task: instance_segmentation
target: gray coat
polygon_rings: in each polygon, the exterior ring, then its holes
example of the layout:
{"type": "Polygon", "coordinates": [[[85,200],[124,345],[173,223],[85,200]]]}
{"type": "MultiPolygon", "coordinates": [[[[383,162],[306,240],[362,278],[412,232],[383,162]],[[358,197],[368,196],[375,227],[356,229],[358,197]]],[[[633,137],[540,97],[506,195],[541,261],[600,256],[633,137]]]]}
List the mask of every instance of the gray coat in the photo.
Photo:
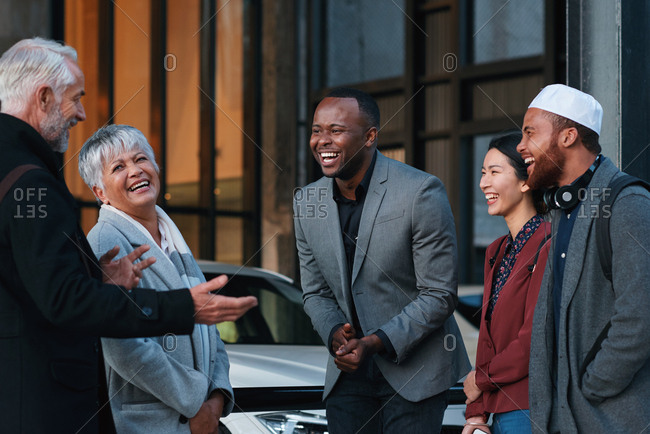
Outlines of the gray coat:
{"type": "MultiPolygon", "coordinates": [[[[591,433],[640,433],[650,425],[650,267],[650,195],[644,188],[636,186],[627,188],[620,193],[611,210],[605,210],[603,217],[609,218],[613,253],[613,285],[603,276],[595,240],[594,217],[599,211],[599,201],[610,181],[621,173],[610,160],[604,158],[588,187],[586,197],[574,212],[578,212],[566,257],[559,324],[557,395],[553,388],[554,330],[552,295],[554,242],[550,252],[534,318],[530,362],[530,407],[534,432],[548,432],[552,401],[559,411],[559,425],[564,433],[586,432],[591,433]],[[604,341],[593,357],[588,357],[599,335],[611,320],[611,326],[604,341]]],[[[557,233],[558,212],[553,213],[553,234],[557,233]]]]}
{"type": "MultiPolygon", "coordinates": [[[[335,325],[352,321],[351,309],[353,301],[365,336],[380,330],[385,332],[396,352],[396,361],[376,356],[376,363],[389,384],[404,398],[411,401],[418,401],[443,392],[469,371],[470,365],[458,327],[452,315],[457,303],[457,266],[455,228],[444,187],[438,178],[378,154],[362,213],[350,286],[337,206],[333,199],[333,178],[323,178],[297,191],[294,199],[295,229],[301,269],[304,305],[316,330],[325,343],[335,325]]],[[[331,356],[328,361],[324,396],[330,392],[340,373],[331,356]]]]}
{"type": "MultiPolygon", "coordinates": [[[[215,325],[207,327],[210,344],[210,366],[204,366],[202,344],[199,332],[196,325],[192,335],[175,335],[130,339],[101,339],[106,366],[111,408],[118,433],[190,433],[188,420],[195,415],[213,390],[222,389],[232,397],[232,390],[229,380],[229,361],[215,325]]],[[[89,232],[88,239],[93,250],[98,257],[116,245],[120,247],[118,258],[127,254],[139,245],[147,244],[152,247],[143,257],[156,256],[156,262],[144,271],[139,286],[165,291],[185,286],[171,261],[158,246],[137,229],[115,213],[101,209],[97,225],[89,232]]],[[[197,268],[193,274],[202,276],[194,258],[183,258],[186,263],[192,263],[197,268]]],[[[232,409],[234,401],[230,400],[225,406],[223,416],[227,415],[232,409]]]]}

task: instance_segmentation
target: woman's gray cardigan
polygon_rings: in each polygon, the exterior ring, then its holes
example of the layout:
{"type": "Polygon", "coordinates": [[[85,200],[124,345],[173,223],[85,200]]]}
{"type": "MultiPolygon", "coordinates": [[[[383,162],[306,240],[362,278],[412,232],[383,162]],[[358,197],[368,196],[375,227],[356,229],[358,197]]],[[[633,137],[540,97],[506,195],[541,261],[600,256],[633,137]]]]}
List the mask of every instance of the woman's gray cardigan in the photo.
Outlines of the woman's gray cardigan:
{"type": "MultiPolygon", "coordinates": [[[[229,379],[229,361],[222,341],[215,326],[209,326],[210,354],[210,366],[204,366],[202,351],[201,335],[196,327],[192,335],[172,335],[126,339],[102,338],[102,346],[106,367],[111,409],[118,433],[190,433],[188,419],[196,415],[202,404],[215,389],[220,389],[232,398],[233,394],[229,379]]],[[[139,286],[163,291],[185,287],[176,268],[160,248],[135,227],[113,212],[101,209],[98,224],[89,233],[88,240],[98,258],[116,245],[120,247],[118,258],[130,253],[139,245],[148,244],[152,248],[143,257],[156,256],[156,262],[144,271],[139,286]]],[[[195,272],[203,278],[192,255],[184,254],[183,263],[195,266],[195,272]]],[[[227,399],[222,416],[229,414],[235,402],[227,399]]]]}

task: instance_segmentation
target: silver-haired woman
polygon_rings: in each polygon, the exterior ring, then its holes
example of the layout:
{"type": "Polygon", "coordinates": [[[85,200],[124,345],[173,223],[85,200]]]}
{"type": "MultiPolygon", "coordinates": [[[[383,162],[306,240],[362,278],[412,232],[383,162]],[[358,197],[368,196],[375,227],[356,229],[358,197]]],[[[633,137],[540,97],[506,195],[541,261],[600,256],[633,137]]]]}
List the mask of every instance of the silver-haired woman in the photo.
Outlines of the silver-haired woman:
{"type": "MultiPolygon", "coordinates": [[[[233,394],[229,379],[229,361],[216,327],[197,325],[191,335],[155,337],[132,339],[102,339],[111,407],[117,432],[148,433],[216,432],[219,418],[228,414],[233,408],[233,394]]],[[[205,279],[178,229],[169,217],[156,203],[160,190],[159,170],[151,147],[142,133],[134,127],[123,125],[110,125],[97,131],[84,145],[79,155],[79,170],[82,177],[102,204],[97,225],[89,232],[88,239],[96,255],[100,256],[118,244],[122,256],[142,244],[152,245],[148,254],[156,258],[156,262],[143,272],[140,286],[165,290],[194,286],[205,279]]]]}

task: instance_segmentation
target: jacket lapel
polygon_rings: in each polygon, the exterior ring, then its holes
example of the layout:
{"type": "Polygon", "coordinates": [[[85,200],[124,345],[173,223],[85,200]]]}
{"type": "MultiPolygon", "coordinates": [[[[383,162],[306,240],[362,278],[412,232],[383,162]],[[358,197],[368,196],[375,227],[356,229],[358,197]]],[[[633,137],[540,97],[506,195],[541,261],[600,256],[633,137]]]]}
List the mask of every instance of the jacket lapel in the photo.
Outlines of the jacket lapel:
{"type": "Polygon", "coordinates": [[[351,312],[350,287],[348,283],[348,272],[347,263],[343,241],[339,215],[338,206],[334,199],[333,183],[335,179],[328,179],[327,200],[327,209],[331,211],[327,213],[326,222],[326,230],[324,234],[331,244],[331,249],[334,253],[335,258],[339,271],[340,285],[341,291],[346,302],[348,308],[346,313],[351,312]]]}
{"type": "Polygon", "coordinates": [[[603,191],[609,183],[616,169],[610,161],[603,158],[599,168],[595,172],[592,180],[586,190],[586,197],[573,212],[578,212],[571,235],[567,253],[567,261],[564,273],[562,287],[562,306],[568,306],[576,290],[583,267],[589,234],[593,226],[594,219],[597,215],[599,211],[599,205],[603,191]]]}
{"type": "Polygon", "coordinates": [[[374,225],[375,220],[386,191],[385,183],[388,177],[388,159],[377,151],[377,158],[367,194],[365,200],[360,222],[355,252],[351,282],[353,286],[366,257],[370,239],[374,225]]]}
{"type": "MultiPolygon", "coordinates": [[[[481,310],[481,325],[485,321],[487,310],[492,294],[492,284],[494,279],[495,271],[499,268],[504,256],[507,240],[508,239],[504,239],[500,246],[498,251],[495,252],[494,259],[489,271],[484,278],[484,287],[483,302],[481,310]]],[[[486,333],[490,341],[492,341],[490,329],[486,328],[486,333]]]]}

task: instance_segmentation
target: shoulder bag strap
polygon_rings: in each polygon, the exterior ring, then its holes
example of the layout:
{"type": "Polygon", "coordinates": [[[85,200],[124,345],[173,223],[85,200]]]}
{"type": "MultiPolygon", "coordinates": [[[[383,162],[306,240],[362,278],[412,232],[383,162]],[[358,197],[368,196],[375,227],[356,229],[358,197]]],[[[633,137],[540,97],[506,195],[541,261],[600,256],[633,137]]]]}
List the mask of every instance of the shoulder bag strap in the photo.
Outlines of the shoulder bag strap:
{"type": "Polygon", "coordinates": [[[16,167],[9,172],[0,183],[0,201],[1,203],[7,193],[13,185],[22,175],[28,171],[36,169],[42,169],[42,167],[32,164],[24,164],[16,167]]]}

